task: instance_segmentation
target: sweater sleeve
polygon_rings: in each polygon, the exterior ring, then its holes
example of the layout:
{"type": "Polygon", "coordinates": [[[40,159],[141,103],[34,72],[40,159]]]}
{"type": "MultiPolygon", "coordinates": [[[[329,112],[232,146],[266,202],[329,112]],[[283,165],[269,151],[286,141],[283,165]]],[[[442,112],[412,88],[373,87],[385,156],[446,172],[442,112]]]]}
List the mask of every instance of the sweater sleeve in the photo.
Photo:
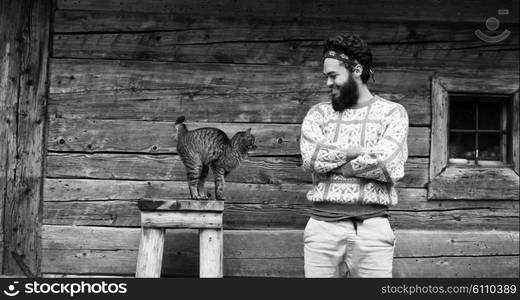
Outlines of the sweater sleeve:
{"type": "Polygon", "coordinates": [[[346,148],[338,143],[328,142],[323,133],[324,119],[324,113],[318,104],[311,108],[304,119],[301,129],[300,148],[302,157],[303,167],[305,170],[318,173],[326,173],[344,164],[358,155],[360,150],[356,147],[346,148]]]}
{"type": "Polygon", "coordinates": [[[409,125],[407,112],[401,104],[392,109],[385,117],[386,123],[385,130],[377,144],[373,147],[365,148],[365,153],[351,160],[341,167],[342,172],[345,177],[359,177],[377,180],[394,184],[404,177],[404,165],[408,157],[407,138],[409,125]]]}

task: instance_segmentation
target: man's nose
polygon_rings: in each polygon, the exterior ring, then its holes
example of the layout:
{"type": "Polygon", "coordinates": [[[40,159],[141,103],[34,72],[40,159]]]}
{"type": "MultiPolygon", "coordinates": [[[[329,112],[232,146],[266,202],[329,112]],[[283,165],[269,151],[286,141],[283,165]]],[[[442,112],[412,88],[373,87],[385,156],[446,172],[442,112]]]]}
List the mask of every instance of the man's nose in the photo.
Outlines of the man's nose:
{"type": "Polygon", "coordinates": [[[332,88],[333,84],[333,80],[331,78],[327,78],[326,85],[327,83],[327,87],[332,88]]]}

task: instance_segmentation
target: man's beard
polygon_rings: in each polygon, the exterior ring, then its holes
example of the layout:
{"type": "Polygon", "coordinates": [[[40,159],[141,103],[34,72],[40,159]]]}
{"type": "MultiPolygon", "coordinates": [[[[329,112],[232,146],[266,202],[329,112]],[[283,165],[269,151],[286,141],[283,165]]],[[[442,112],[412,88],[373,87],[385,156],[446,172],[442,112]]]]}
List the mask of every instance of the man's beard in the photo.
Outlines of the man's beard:
{"type": "Polygon", "coordinates": [[[344,85],[340,87],[338,96],[331,95],[332,105],[333,109],[340,112],[351,107],[356,104],[357,104],[359,96],[358,86],[353,77],[349,72],[349,77],[347,81],[344,85]]]}

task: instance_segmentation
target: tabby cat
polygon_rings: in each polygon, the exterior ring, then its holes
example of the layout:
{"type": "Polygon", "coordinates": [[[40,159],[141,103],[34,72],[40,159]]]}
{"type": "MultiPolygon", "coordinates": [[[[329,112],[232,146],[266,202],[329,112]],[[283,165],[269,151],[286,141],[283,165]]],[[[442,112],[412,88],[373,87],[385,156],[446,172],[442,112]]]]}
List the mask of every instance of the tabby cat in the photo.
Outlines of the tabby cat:
{"type": "Polygon", "coordinates": [[[176,120],[175,126],[177,130],[177,150],[182,161],[186,168],[189,188],[192,199],[199,200],[205,200],[209,199],[209,195],[207,195],[204,188],[204,184],[208,174],[209,168],[211,168],[215,178],[215,195],[217,200],[224,200],[224,178],[234,169],[239,166],[240,162],[248,155],[248,151],[256,148],[255,142],[255,138],[251,133],[251,128],[245,131],[236,133],[230,140],[226,134],[220,129],[210,127],[200,128],[189,132],[184,122],[186,117],[182,116],[176,120]]]}

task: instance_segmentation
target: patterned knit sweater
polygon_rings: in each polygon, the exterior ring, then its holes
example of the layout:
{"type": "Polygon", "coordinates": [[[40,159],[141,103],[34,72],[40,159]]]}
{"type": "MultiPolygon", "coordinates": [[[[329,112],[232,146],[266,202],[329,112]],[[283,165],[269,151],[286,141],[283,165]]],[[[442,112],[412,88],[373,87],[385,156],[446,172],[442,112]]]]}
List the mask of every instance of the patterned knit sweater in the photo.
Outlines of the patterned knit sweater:
{"type": "Polygon", "coordinates": [[[314,184],[312,190],[307,193],[307,200],[318,202],[328,202],[350,204],[379,204],[391,206],[397,204],[398,196],[395,187],[395,183],[404,176],[404,164],[408,157],[407,138],[409,124],[407,112],[402,105],[375,96],[365,106],[347,109],[342,112],[335,112],[330,102],[318,103],[309,110],[302,124],[300,144],[304,170],[312,172],[314,184]],[[331,171],[339,167],[341,172],[336,173],[331,171]]]}

